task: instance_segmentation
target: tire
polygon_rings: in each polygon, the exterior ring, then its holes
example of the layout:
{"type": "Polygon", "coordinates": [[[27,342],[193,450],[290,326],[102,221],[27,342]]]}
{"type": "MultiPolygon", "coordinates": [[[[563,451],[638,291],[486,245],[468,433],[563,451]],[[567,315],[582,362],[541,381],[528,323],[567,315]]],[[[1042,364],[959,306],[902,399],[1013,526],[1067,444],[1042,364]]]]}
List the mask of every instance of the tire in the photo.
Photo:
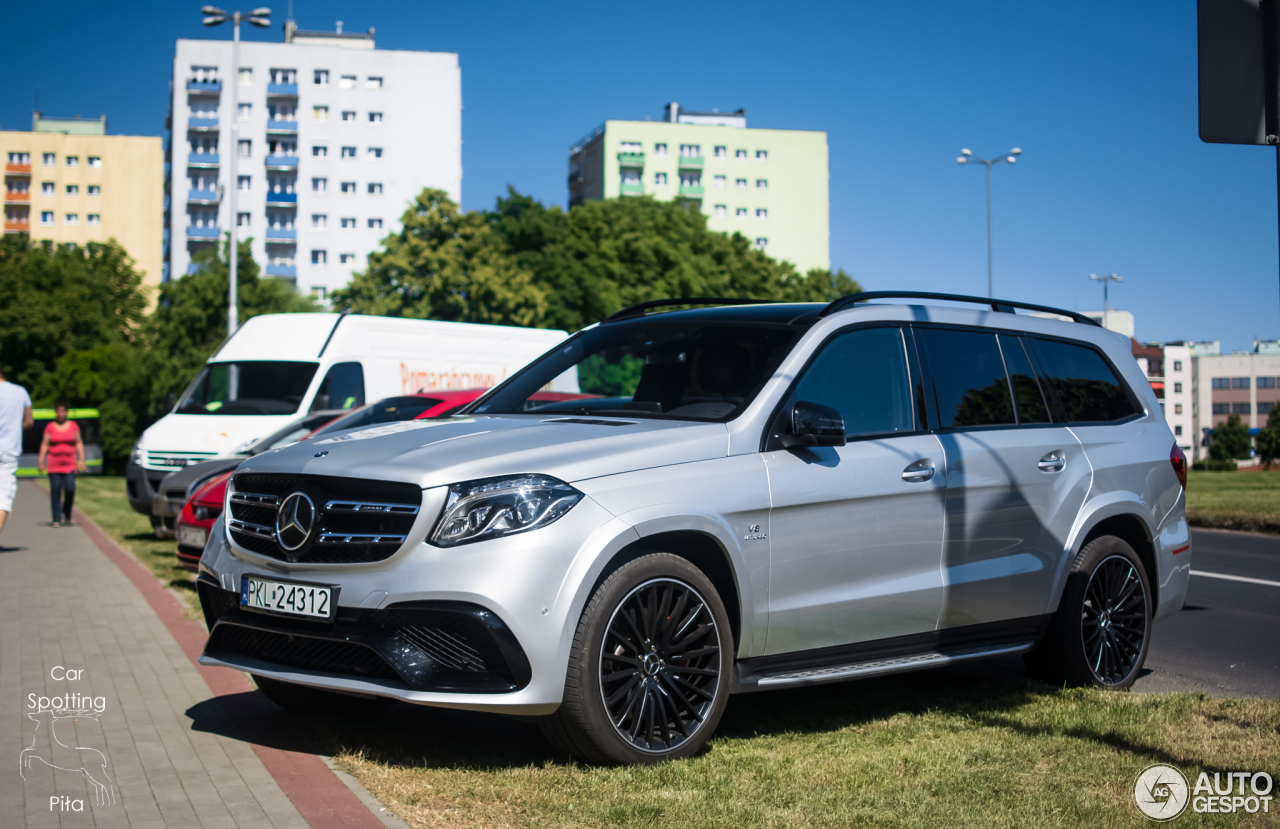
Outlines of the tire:
{"type": "Polygon", "coordinates": [[[667,553],[651,553],[629,562],[610,574],[594,593],[580,617],[569,658],[564,699],[557,711],[539,720],[544,733],[554,747],[592,764],[650,764],[692,756],[702,749],[715,730],[726,706],[732,676],[733,644],[730,624],[721,599],[707,577],[687,560],[667,553]]]}
{"type": "Polygon", "coordinates": [[[259,690],[277,706],[294,713],[365,716],[382,712],[394,704],[394,700],[383,697],[364,697],[328,691],[309,686],[286,682],[256,675],[251,675],[259,690]]]}
{"type": "Polygon", "coordinates": [[[1148,576],[1138,556],[1127,542],[1115,536],[1100,536],[1085,546],[1074,561],[1058,608],[1040,645],[1024,659],[1033,676],[1052,683],[1120,690],[1129,688],[1138,677],[1149,649],[1152,624],[1152,596],[1148,576]]]}

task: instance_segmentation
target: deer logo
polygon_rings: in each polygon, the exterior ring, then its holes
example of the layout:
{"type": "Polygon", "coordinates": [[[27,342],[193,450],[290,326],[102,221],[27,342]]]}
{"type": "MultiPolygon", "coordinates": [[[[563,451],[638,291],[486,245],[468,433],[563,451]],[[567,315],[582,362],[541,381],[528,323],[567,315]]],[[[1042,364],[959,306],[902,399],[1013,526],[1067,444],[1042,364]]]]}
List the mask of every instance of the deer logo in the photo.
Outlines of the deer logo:
{"type": "Polygon", "coordinates": [[[35,762],[43,763],[53,769],[82,775],[93,791],[94,805],[110,806],[116,803],[116,792],[107,770],[107,759],[102,752],[94,748],[77,746],[74,734],[74,720],[80,718],[90,718],[96,721],[99,715],[93,709],[77,710],[42,711],[26,715],[37,724],[31,745],[23,749],[20,755],[20,773],[24,780],[35,762]],[[50,743],[47,749],[37,748],[41,727],[48,728],[50,743]]]}

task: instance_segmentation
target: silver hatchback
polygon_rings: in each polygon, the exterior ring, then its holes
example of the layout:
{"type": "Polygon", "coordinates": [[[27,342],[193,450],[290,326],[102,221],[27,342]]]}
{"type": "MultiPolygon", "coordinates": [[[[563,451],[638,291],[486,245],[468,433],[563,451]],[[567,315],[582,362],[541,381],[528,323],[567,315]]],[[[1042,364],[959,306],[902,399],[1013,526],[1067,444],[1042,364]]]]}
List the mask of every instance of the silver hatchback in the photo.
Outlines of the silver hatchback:
{"type": "Polygon", "coordinates": [[[394,701],[540,717],[553,743],[588,762],[642,763],[692,755],[712,736],[729,695],[859,678],[1021,653],[1032,673],[1052,682],[1128,688],[1141,670],[1156,619],[1181,609],[1192,559],[1183,499],[1186,462],[1125,339],[1074,313],[1018,303],[929,294],[876,293],[847,296],[828,305],[682,300],[637,306],[581,331],[450,419],[389,424],[353,430],[258,455],[239,466],[200,566],[199,593],[211,633],[201,662],[250,671],[265,694],[286,708],[339,710],[394,701]],[[533,393],[574,384],[587,396],[542,402],[533,393]]]}

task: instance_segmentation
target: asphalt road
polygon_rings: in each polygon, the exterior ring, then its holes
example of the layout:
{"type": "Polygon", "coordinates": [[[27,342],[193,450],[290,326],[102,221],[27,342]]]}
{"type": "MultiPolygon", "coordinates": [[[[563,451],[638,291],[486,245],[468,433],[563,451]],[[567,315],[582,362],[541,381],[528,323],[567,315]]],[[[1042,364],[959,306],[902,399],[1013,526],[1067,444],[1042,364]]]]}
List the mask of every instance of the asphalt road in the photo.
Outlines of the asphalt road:
{"type": "Polygon", "coordinates": [[[1179,613],[1156,623],[1144,673],[1134,685],[1134,692],[1202,691],[1213,696],[1251,696],[1280,697],[1280,537],[1222,531],[1192,530],[1192,575],[1185,608],[1179,613]],[[1264,581],[1271,584],[1224,579],[1217,575],[1264,581]]]}

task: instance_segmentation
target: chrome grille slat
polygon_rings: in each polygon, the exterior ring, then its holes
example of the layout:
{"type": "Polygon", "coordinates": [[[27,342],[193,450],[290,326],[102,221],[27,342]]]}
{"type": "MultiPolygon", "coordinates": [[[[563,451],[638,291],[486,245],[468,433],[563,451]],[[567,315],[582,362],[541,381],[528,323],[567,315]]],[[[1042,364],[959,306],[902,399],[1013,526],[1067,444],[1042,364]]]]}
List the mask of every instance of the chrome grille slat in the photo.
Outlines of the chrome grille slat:
{"type": "Polygon", "coordinates": [[[414,515],[418,513],[419,507],[414,505],[338,500],[334,500],[326,503],[324,508],[326,512],[359,513],[384,513],[396,515],[414,515]]]}
{"type": "Polygon", "coordinates": [[[254,506],[265,506],[278,507],[281,499],[275,495],[271,495],[234,491],[230,498],[231,502],[254,506]]]}
{"type": "Polygon", "coordinates": [[[402,535],[346,534],[322,533],[316,543],[321,544],[395,544],[399,545],[404,543],[406,536],[402,535]]]}
{"type": "Polygon", "coordinates": [[[275,541],[275,532],[274,528],[259,525],[232,518],[228,520],[228,526],[230,530],[241,532],[260,538],[275,541]]]}

